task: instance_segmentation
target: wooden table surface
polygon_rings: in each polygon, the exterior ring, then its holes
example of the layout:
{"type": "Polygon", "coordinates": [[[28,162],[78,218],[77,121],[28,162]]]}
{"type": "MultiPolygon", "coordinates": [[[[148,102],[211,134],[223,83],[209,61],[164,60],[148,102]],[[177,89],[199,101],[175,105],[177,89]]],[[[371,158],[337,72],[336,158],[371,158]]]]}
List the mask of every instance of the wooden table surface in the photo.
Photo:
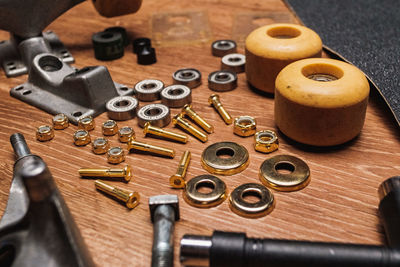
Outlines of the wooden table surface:
{"type": "MultiPolygon", "coordinates": [[[[0,214],[5,210],[11,181],[14,159],[8,136],[15,132],[23,132],[32,152],[41,156],[48,165],[62,194],[76,221],[95,262],[100,266],[146,266],[150,265],[153,227],[150,221],[148,203],[149,196],[164,194],[178,194],[180,202],[181,220],[175,224],[175,265],[179,266],[179,240],[185,234],[211,234],[214,229],[229,231],[243,231],[252,237],[262,237],[376,244],[385,243],[377,212],[378,201],[377,190],[379,184],[387,178],[400,174],[400,141],[398,128],[386,106],[376,93],[371,94],[364,128],[360,136],[346,145],[325,149],[313,149],[296,144],[278,133],[280,140],[280,150],[269,155],[255,152],[253,148],[253,138],[241,138],[232,134],[232,126],[226,126],[216,112],[207,103],[208,96],[213,92],[208,89],[206,80],[209,72],[219,69],[220,58],[213,57],[210,52],[210,44],[180,45],[165,46],[162,42],[157,49],[158,63],[150,66],[136,65],[136,58],[129,45],[123,58],[110,62],[101,62],[94,59],[90,35],[110,26],[120,25],[125,27],[132,38],[142,36],[151,37],[151,17],[153,13],[169,11],[203,11],[207,13],[213,39],[232,38],[234,16],[241,12],[279,12],[290,17],[287,7],[280,1],[198,0],[190,1],[144,0],[144,4],[137,14],[108,19],[97,14],[91,3],[86,2],[72,9],[51,24],[48,28],[56,32],[76,59],[74,66],[106,65],[115,81],[131,86],[142,79],[151,78],[161,79],[167,84],[171,84],[171,74],[177,69],[191,67],[199,69],[203,75],[203,85],[193,90],[193,108],[215,126],[215,133],[209,136],[209,141],[204,144],[191,137],[189,143],[185,145],[149,138],[143,138],[142,129],[138,127],[136,119],[118,124],[133,126],[139,139],[156,144],[173,147],[178,154],[173,160],[146,155],[129,154],[125,162],[133,167],[135,178],[129,184],[115,183],[121,187],[141,192],[141,204],[133,210],[128,210],[122,205],[96,191],[93,180],[79,178],[78,169],[82,167],[111,167],[103,156],[93,155],[90,146],[77,147],[72,144],[72,135],[77,126],[71,126],[65,130],[56,132],[55,138],[49,142],[38,142],[35,138],[35,127],[50,122],[52,116],[9,96],[9,89],[26,81],[27,75],[15,78],[6,78],[3,71],[0,75],[0,173],[0,214]],[[258,181],[258,171],[262,162],[275,154],[292,154],[306,161],[311,170],[312,181],[304,190],[289,193],[275,192],[276,206],[273,212],[265,217],[257,219],[242,218],[230,211],[227,200],[216,208],[204,209],[193,208],[183,200],[181,191],[169,188],[168,179],[176,170],[180,157],[185,150],[192,151],[192,159],[188,172],[187,179],[206,173],[200,164],[201,152],[209,145],[219,141],[233,141],[244,145],[250,153],[250,166],[239,174],[221,177],[230,191],[240,184],[258,181]]],[[[273,118],[273,99],[248,89],[244,73],[239,75],[239,86],[235,91],[220,93],[223,104],[233,116],[250,115],[257,118],[259,129],[276,129],[273,118]]],[[[100,124],[108,118],[105,113],[96,118],[97,127],[90,135],[97,137],[102,135],[100,124]]],[[[0,39],[8,39],[8,33],[0,31],[0,39]]],[[[116,136],[110,138],[113,145],[119,144],[116,136]]],[[[179,109],[173,109],[171,114],[176,114],[179,109]]]]}

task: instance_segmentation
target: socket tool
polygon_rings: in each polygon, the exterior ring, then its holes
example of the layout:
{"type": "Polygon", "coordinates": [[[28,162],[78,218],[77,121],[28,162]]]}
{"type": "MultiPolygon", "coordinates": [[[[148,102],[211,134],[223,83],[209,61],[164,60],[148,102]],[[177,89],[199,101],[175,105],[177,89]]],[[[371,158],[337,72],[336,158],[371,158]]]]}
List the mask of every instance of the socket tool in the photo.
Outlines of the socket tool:
{"type": "Polygon", "coordinates": [[[154,225],[153,230],[153,241],[152,254],[151,267],[172,267],[173,263],[174,247],[173,242],[174,222],[180,219],[179,208],[179,201],[177,195],[157,195],[149,198],[149,204],[151,219],[154,225]]]}
{"type": "Polygon", "coordinates": [[[341,243],[300,241],[295,240],[263,239],[247,238],[245,233],[214,231],[213,236],[185,235],[181,240],[180,262],[185,266],[236,267],[256,267],[275,266],[286,267],[290,266],[305,267],[330,267],[339,266],[343,267],[392,266],[400,266],[400,215],[400,176],[395,176],[384,181],[379,188],[380,203],[379,208],[380,217],[384,228],[388,246],[383,246],[341,243]]]}
{"type": "Polygon", "coordinates": [[[81,266],[95,266],[92,260],[88,250],[68,208],[63,199],[45,162],[38,156],[31,153],[22,134],[18,133],[11,135],[10,140],[16,156],[13,179],[6,209],[0,223],[0,266],[30,266],[34,267],[51,266],[81,266]]]}

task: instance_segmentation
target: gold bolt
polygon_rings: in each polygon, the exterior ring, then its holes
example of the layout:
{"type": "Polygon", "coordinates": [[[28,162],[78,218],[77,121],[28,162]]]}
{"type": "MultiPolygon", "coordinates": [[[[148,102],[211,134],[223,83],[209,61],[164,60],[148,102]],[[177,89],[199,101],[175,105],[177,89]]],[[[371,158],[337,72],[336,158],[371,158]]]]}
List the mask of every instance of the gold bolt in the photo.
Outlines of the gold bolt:
{"type": "Polygon", "coordinates": [[[170,183],[171,187],[176,188],[184,188],[185,186],[185,182],[184,178],[185,178],[188,166],[190,162],[191,156],[191,152],[189,151],[185,151],[179,163],[178,168],[176,174],[172,175],[170,178],[170,183]]]}
{"type": "Polygon", "coordinates": [[[99,169],[93,168],[82,168],[78,171],[81,177],[98,177],[119,178],[124,178],[127,182],[131,180],[132,176],[131,166],[127,165],[123,169],[119,168],[109,168],[105,169],[97,168],[99,169]]]}
{"type": "Polygon", "coordinates": [[[128,149],[129,151],[133,150],[137,150],[147,152],[158,155],[163,156],[174,158],[176,152],[172,149],[162,147],[148,144],[146,143],[139,142],[131,138],[131,139],[128,143],[128,149]]]}
{"type": "Polygon", "coordinates": [[[232,124],[233,120],[229,113],[226,110],[223,106],[221,102],[220,103],[219,95],[215,94],[212,94],[209,98],[209,104],[213,106],[217,111],[227,125],[228,125],[232,124]]]}
{"type": "Polygon", "coordinates": [[[151,125],[150,122],[146,122],[144,126],[143,132],[145,135],[150,134],[162,137],[166,139],[167,139],[183,143],[187,143],[188,139],[189,138],[185,135],[180,134],[165,130],[161,128],[157,127],[151,125]]]}
{"type": "Polygon", "coordinates": [[[186,115],[190,118],[204,130],[208,133],[213,133],[214,131],[214,130],[213,126],[208,123],[193,110],[191,105],[190,104],[186,104],[182,109],[182,114],[186,115]]]}
{"type": "Polygon", "coordinates": [[[208,140],[208,136],[200,130],[195,127],[196,126],[191,125],[188,121],[184,119],[182,114],[175,115],[172,121],[174,125],[178,125],[179,126],[184,130],[188,132],[194,136],[198,139],[203,142],[205,142],[208,140]]]}
{"type": "Polygon", "coordinates": [[[99,180],[95,180],[95,185],[96,189],[101,191],[118,199],[124,202],[128,208],[132,209],[136,207],[139,203],[140,199],[140,196],[138,192],[133,192],[129,191],[116,187],[112,186],[107,183],[103,182],[99,180]]]}

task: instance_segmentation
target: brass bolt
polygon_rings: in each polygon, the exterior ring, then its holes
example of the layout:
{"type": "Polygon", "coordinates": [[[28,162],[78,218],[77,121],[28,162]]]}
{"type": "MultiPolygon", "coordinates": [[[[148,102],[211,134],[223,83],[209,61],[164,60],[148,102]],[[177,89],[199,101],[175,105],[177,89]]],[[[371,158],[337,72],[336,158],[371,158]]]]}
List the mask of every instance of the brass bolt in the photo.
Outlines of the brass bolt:
{"type": "Polygon", "coordinates": [[[124,169],[118,168],[109,168],[105,169],[97,168],[99,169],[93,168],[82,168],[78,171],[81,177],[97,177],[118,178],[123,178],[128,182],[130,181],[132,177],[132,173],[130,165],[126,165],[124,169]]]}
{"type": "Polygon", "coordinates": [[[196,126],[191,125],[188,121],[184,119],[182,114],[175,115],[172,121],[175,126],[177,125],[181,127],[184,130],[188,132],[194,136],[198,139],[203,142],[205,142],[208,140],[208,136],[200,130],[195,127],[196,126]]]}
{"type": "Polygon", "coordinates": [[[182,109],[181,113],[189,117],[190,118],[204,130],[208,133],[213,133],[214,131],[214,130],[213,126],[208,123],[193,110],[191,105],[190,104],[186,104],[182,109]]]}
{"type": "Polygon", "coordinates": [[[167,139],[183,143],[187,143],[188,139],[189,138],[185,135],[180,134],[165,130],[161,128],[157,127],[151,125],[150,122],[146,122],[144,126],[143,133],[144,133],[146,137],[148,133],[149,134],[159,136],[164,138],[167,139]]]}
{"type": "Polygon", "coordinates": [[[99,180],[95,180],[95,185],[96,189],[101,191],[118,199],[124,202],[128,208],[132,209],[136,207],[139,203],[140,199],[140,196],[138,192],[133,192],[129,191],[116,187],[112,186],[107,183],[103,182],[99,180]]]}
{"type": "Polygon", "coordinates": [[[131,139],[128,143],[128,149],[129,151],[133,150],[137,150],[147,152],[158,155],[163,156],[174,158],[176,152],[172,149],[157,146],[148,144],[146,143],[139,142],[131,138],[131,139]]]}
{"type": "Polygon", "coordinates": [[[172,175],[170,178],[170,186],[174,188],[184,188],[185,186],[185,182],[184,178],[185,178],[188,166],[190,162],[191,156],[191,152],[189,151],[185,151],[179,163],[178,168],[176,174],[172,175]]]}
{"type": "Polygon", "coordinates": [[[229,113],[226,110],[223,106],[221,102],[220,103],[219,95],[215,94],[212,94],[209,98],[209,104],[213,106],[217,111],[227,125],[228,125],[232,124],[233,120],[229,113]]]}

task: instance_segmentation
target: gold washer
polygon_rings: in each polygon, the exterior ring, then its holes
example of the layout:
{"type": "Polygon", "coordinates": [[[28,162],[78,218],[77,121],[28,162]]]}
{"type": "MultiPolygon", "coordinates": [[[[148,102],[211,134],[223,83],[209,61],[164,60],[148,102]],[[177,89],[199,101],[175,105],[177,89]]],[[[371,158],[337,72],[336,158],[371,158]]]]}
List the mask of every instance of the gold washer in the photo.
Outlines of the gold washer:
{"type": "Polygon", "coordinates": [[[201,175],[193,178],[186,183],[185,191],[183,189],[183,197],[186,202],[191,205],[200,208],[207,208],[214,207],[222,203],[226,199],[227,195],[227,191],[225,183],[220,179],[212,175],[201,175]],[[204,185],[212,188],[212,191],[208,193],[203,193],[198,191],[198,188],[204,185]]]}
{"type": "Polygon", "coordinates": [[[201,163],[203,168],[209,172],[214,174],[227,175],[232,175],[240,172],[247,168],[249,161],[249,156],[248,152],[246,148],[236,143],[232,142],[218,142],[209,146],[203,151],[201,159],[201,163]],[[229,155],[225,158],[221,157],[221,155],[229,155]]]}
{"type": "Polygon", "coordinates": [[[259,178],[262,183],[267,186],[279,191],[294,191],[299,190],[305,187],[309,184],[310,180],[310,170],[307,164],[302,160],[296,157],[289,155],[278,155],[264,161],[260,167],[259,178]],[[288,174],[284,174],[277,172],[280,168],[292,171],[292,172],[288,174]]]}
{"type": "Polygon", "coordinates": [[[243,184],[234,189],[230,195],[229,200],[230,207],[233,212],[241,216],[251,218],[257,218],[265,216],[271,212],[274,208],[275,204],[274,197],[271,191],[263,185],[255,183],[246,183],[248,184],[243,184]],[[254,203],[249,202],[244,199],[245,195],[250,195],[257,196],[260,200],[254,203]]]}

